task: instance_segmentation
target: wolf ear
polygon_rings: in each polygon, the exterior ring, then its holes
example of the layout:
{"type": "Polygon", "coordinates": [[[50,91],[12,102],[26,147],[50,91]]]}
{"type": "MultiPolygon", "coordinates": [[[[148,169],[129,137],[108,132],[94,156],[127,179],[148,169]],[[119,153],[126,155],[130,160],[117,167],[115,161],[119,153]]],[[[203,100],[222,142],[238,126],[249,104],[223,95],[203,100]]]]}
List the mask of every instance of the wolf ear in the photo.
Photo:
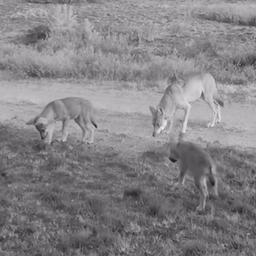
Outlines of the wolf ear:
{"type": "Polygon", "coordinates": [[[34,125],[36,122],[38,118],[37,116],[31,119],[27,122],[26,121],[26,125],[34,125]]]}
{"type": "Polygon", "coordinates": [[[156,109],[154,107],[150,106],[149,105],[149,109],[153,116],[156,112],[156,109]]]}

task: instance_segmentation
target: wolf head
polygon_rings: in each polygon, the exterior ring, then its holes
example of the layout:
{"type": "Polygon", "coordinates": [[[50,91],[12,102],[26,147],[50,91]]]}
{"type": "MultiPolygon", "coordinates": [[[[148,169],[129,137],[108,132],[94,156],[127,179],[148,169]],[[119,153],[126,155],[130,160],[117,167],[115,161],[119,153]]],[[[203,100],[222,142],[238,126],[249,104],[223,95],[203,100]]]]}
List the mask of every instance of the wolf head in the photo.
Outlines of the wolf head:
{"type": "Polygon", "coordinates": [[[48,130],[49,124],[48,120],[47,119],[43,117],[38,117],[38,116],[30,120],[25,124],[30,125],[34,125],[36,129],[37,129],[40,134],[41,139],[44,140],[45,140],[49,132],[48,130]]]}
{"type": "Polygon", "coordinates": [[[155,108],[151,106],[149,108],[152,115],[153,135],[152,133],[153,138],[154,137],[162,132],[166,127],[168,122],[168,118],[166,114],[165,114],[163,109],[158,107],[156,108],[155,108]]]}

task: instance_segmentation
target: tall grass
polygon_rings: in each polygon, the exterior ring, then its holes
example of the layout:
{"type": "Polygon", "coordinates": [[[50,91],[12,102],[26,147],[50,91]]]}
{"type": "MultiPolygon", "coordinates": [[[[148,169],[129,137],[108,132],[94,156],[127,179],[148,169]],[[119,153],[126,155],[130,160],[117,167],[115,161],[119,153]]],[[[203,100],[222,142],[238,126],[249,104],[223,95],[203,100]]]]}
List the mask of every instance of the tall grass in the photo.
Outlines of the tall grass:
{"type": "Polygon", "coordinates": [[[30,31],[27,37],[31,36],[33,40],[26,38],[26,42],[13,44],[0,44],[0,69],[10,70],[22,78],[34,77],[39,78],[45,77],[50,78],[80,78],[124,81],[141,82],[157,84],[174,73],[182,76],[200,71],[211,72],[220,82],[241,83],[256,80],[255,67],[255,47],[248,43],[218,51],[214,43],[207,39],[198,39],[187,45],[180,43],[173,51],[160,56],[156,55],[154,50],[146,46],[160,37],[158,26],[149,23],[147,30],[144,24],[136,28],[132,27],[121,33],[116,32],[113,28],[97,28],[87,19],[79,20],[76,10],[70,5],[57,5],[41,12],[39,8],[32,9],[24,14],[26,18],[38,16],[49,28],[50,33],[45,40],[37,40],[38,36],[33,37],[33,33],[36,29],[30,31]],[[25,43],[34,41],[32,44],[25,43]]]}
{"type": "MultiPolygon", "coordinates": [[[[131,42],[131,35],[134,31],[133,29],[130,33],[120,34],[109,32],[104,34],[96,30],[92,23],[86,19],[78,23],[78,19],[74,10],[69,6],[59,6],[49,14],[47,19],[51,32],[51,36],[46,40],[42,40],[32,46],[18,45],[2,45],[0,53],[0,67],[13,71],[23,77],[85,77],[89,79],[97,79],[127,81],[138,81],[151,80],[155,81],[165,79],[172,72],[181,73],[198,71],[194,61],[179,57],[175,54],[169,57],[163,57],[155,56],[142,46],[134,46],[131,42]]],[[[154,39],[153,35],[149,36],[148,30],[143,32],[136,35],[149,41],[154,39]]]]}
{"type": "Polygon", "coordinates": [[[204,19],[206,19],[220,22],[233,23],[233,24],[251,26],[256,26],[256,4],[241,3],[231,4],[224,3],[222,4],[216,4],[201,8],[197,10],[198,16],[204,19]]]}

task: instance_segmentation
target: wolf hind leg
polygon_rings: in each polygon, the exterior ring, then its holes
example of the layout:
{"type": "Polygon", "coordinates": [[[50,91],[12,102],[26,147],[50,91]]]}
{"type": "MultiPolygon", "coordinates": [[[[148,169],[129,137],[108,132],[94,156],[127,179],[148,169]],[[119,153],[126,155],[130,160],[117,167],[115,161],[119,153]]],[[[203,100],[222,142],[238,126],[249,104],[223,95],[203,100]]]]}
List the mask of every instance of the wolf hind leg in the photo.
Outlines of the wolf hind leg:
{"type": "Polygon", "coordinates": [[[205,210],[206,200],[209,194],[208,195],[207,182],[206,177],[202,177],[202,178],[199,179],[201,180],[195,180],[195,184],[199,191],[200,195],[200,202],[196,209],[196,211],[203,211],[205,210]]]}
{"type": "Polygon", "coordinates": [[[205,99],[205,100],[211,109],[212,111],[212,121],[210,121],[207,125],[207,127],[213,127],[215,126],[218,113],[218,110],[213,100],[213,98],[208,98],[210,99],[205,99]]]}
{"type": "Polygon", "coordinates": [[[79,116],[73,120],[78,124],[78,126],[81,128],[82,132],[82,142],[85,142],[86,138],[86,130],[83,118],[80,116],[79,116]]]}
{"type": "Polygon", "coordinates": [[[68,134],[67,126],[68,127],[69,120],[65,119],[67,120],[63,120],[62,125],[62,139],[60,139],[64,142],[68,141],[67,140],[68,134]]]}
{"type": "Polygon", "coordinates": [[[88,132],[89,132],[88,141],[87,142],[88,144],[92,144],[94,141],[94,127],[90,124],[88,124],[85,126],[88,132]]]}

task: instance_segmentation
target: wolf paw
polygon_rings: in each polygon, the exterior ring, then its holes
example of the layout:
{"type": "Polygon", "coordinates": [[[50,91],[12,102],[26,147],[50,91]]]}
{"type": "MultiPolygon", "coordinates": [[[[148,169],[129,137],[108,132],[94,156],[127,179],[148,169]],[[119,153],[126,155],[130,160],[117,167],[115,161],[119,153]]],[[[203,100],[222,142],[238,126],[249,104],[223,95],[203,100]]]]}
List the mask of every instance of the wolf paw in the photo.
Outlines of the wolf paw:
{"type": "Polygon", "coordinates": [[[214,123],[210,122],[207,124],[207,126],[208,128],[213,127],[214,127],[214,123]]]}

